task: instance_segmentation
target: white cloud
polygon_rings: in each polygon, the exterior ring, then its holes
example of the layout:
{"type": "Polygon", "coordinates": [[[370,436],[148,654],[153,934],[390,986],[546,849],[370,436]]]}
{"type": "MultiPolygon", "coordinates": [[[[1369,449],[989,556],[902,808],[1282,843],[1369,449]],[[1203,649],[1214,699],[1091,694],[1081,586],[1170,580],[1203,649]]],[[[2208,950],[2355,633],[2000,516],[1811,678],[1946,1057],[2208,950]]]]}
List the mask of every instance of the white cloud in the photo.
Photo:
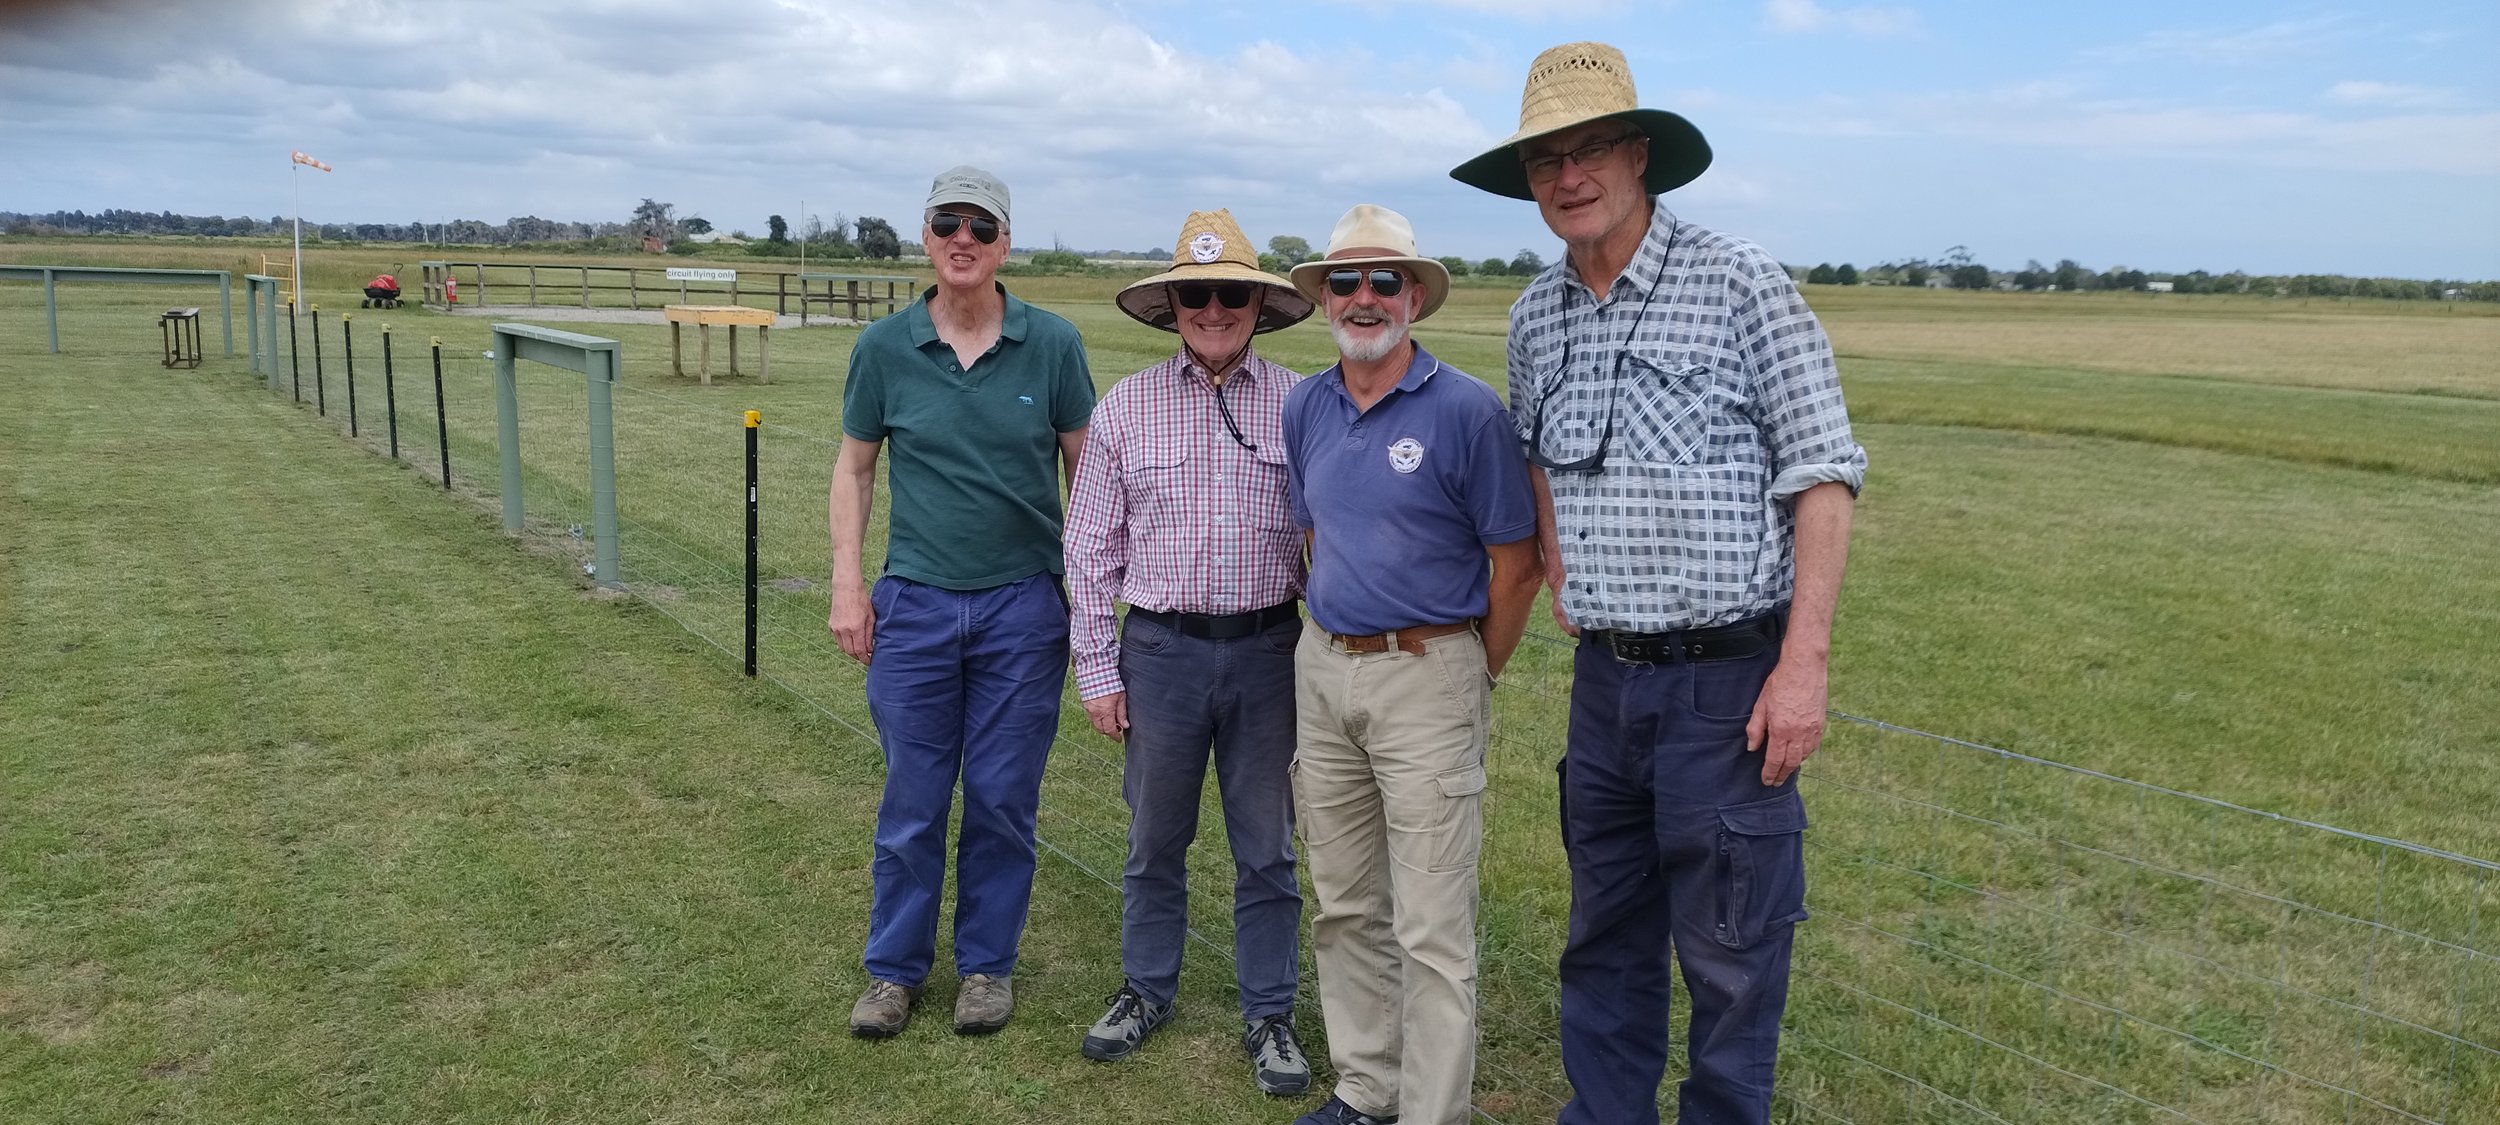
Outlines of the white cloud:
{"type": "Polygon", "coordinates": [[[2163,59],[2184,59],[2203,63],[2245,64],[2319,50],[2345,38],[2346,17],[2333,14],[2294,20],[2284,20],[2247,28],[2168,29],[2151,32],[2131,44],[2087,51],[2085,56],[2107,61],[2130,62],[2163,59]]]}
{"type": "Polygon", "coordinates": [[[1833,28],[1865,35],[1881,36],[1908,32],[1916,26],[1917,15],[1912,9],[1875,7],[1829,8],[1811,0],[1768,0],[1765,6],[1765,21],[1770,28],[1778,32],[1809,34],[1833,28]]]}
{"type": "Polygon", "coordinates": [[[2325,99],[2339,104],[2399,108],[2425,108],[2453,104],[2456,100],[2455,92],[2417,85],[2360,80],[2349,80],[2336,83],[2325,92],[2325,99]]]}

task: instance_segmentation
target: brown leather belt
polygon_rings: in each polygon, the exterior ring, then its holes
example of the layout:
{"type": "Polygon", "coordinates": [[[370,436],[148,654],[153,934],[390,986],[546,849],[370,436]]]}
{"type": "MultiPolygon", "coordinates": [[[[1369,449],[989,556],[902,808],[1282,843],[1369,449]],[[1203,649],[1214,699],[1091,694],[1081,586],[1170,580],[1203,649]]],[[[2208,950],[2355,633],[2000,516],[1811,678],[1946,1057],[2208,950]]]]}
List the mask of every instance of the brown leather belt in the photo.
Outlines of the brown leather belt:
{"type": "Polygon", "coordinates": [[[1379,634],[1359,635],[1328,633],[1332,644],[1344,652],[1357,655],[1387,652],[1392,648],[1416,655],[1424,655],[1426,642],[1438,638],[1472,630],[1476,627],[1473,621],[1459,623],[1419,625],[1379,634]]]}

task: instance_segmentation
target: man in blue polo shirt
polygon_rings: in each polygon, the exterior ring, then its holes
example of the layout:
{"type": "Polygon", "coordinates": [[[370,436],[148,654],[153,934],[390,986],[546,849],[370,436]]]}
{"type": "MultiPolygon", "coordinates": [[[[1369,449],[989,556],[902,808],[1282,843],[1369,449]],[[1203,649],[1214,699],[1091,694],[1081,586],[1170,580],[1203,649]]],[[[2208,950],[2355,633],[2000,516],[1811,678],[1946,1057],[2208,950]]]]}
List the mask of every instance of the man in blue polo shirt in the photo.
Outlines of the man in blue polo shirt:
{"type": "Polygon", "coordinates": [[[1073,475],[1095,396],[1080,338],[1071,323],[1008,295],[993,279],[1009,250],[1007,189],[986,171],[959,166],[937,176],[926,203],[924,241],[938,282],[907,308],[866,328],[854,346],[844,393],[842,442],[829,495],[833,572],[829,626],[846,653],[868,665],[865,688],[888,770],[874,836],[873,897],[864,963],[871,980],[850,1016],[854,1035],[883,1038],[901,1033],[933,963],[952,794],[960,778],[964,801],[957,855],[954,962],[961,979],[954,1018],[957,1033],[996,1032],[1013,1011],[1010,978],[1030,900],[1040,780],[1057,724],[1067,657],[1067,607],[1056,577],[1062,566],[1061,470],[1073,475]],[[873,592],[865,588],[862,556],[879,452],[892,445],[887,556],[873,592]]]}
{"type": "Polygon", "coordinates": [[[1490,685],[1519,642],[1541,574],[1526,464],[1497,392],[1413,344],[1408,326],[1436,311],[1449,291],[1446,268],[1417,254],[1411,225],[1394,211],[1359,204],[1336,225],[1325,259],[1295,267],[1294,284],[1327,311],[1341,363],[1296,386],[1284,405],[1283,430],[1294,519],[1312,536],[1307,598],[1312,619],[1297,650],[1295,792],[1317,904],[1312,941],[1332,1061],[1339,1076],[1333,1097],[1297,1125],[1458,1125],[1468,1119],[1475,1043],[1475,923],[1490,685]]]}

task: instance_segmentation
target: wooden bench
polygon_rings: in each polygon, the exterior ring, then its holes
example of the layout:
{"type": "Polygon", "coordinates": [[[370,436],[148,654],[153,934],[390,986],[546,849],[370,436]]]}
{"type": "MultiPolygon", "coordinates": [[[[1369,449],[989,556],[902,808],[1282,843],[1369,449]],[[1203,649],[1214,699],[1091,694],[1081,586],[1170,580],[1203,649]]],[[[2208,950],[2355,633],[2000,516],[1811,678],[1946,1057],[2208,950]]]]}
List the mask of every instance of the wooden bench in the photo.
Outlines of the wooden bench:
{"type": "Polygon", "coordinates": [[[710,385],[710,328],[716,324],[729,329],[729,375],[738,375],[736,327],[753,326],[757,331],[759,362],[758,383],[769,384],[768,333],[777,316],[770,310],[738,306],[671,304],[664,307],[665,316],[671,327],[673,375],[682,376],[682,328],[687,324],[697,325],[700,336],[699,376],[703,385],[710,385]]]}
{"type": "Polygon", "coordinates": [[[160,316],[160,327],[164,345],[163,366],[167,368],[182,367],[196,369],[202,361],[198,307],[166,309],[160,316]]]}

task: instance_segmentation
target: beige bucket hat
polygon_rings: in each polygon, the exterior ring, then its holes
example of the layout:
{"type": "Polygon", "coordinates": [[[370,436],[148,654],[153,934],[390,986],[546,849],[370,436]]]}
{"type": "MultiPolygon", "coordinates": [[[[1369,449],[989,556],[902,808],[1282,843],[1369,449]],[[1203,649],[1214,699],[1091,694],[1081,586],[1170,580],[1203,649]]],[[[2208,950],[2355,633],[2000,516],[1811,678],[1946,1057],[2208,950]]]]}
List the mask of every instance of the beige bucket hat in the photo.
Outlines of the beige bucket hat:
{"type": "Polygon", "coordinates": [[[1175,246],[1172,269],[1125,286],[1114,299],[1117,305],[1136,320],[1161,330],[1177,332],[1177,315],[1168,286],[1180,282],[1218,283],[1238,280],[1268,287],[1254,335],[1288,327],[1310,316],[1315,306],[1285,279],[1258,269],[1257,251],[1227,209],[1193,212],[1186,218],[1175,246]]]}
{"type": "Polygon", "coordinates": [[[1615,117],[1635,126],[1650,139],[1644,185],[1647,193],[1660,194],[1693,181],[1711,164],[1712,152],[1699,130],[1683,117],[1668,111],[1640,107],[1627,61],[1621,50],[1601,42],[1576,42],[1554,47],[1538,55],[1531,65],[1523,91],[1519,130],[1493,149],[1452,169],[1451,178],[1494,194],[1520,199],[1533,199],[1516,145],[1595,120],[1615,117]]]}
{"type": "Polygon", "coordinates": [[[1291,269],[1292,284],[1314,303],[1323,303],[1327,273],[1341,267],[1398,266],[1406,269],[1416,277],[1426,296],[1413,319],[1418,322],[1432,315],[1445,302],[1451,284],[1447,267],[1437,260],[1420,256],[1410,222],[1397,212],[1371,204],[1358,204],[1342,216],[1331,235],[1324,259],[1298,264],[1291,269]]]}

